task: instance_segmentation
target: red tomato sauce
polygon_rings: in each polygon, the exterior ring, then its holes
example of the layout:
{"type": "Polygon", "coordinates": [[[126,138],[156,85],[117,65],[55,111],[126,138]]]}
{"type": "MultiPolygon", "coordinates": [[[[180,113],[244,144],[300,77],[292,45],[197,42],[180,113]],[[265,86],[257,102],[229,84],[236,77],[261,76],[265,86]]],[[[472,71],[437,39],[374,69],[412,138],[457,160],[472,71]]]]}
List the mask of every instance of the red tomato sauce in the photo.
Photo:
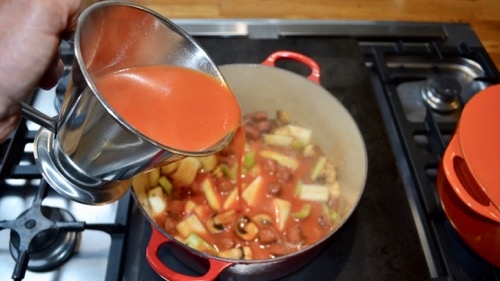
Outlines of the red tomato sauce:
{"type": "Polygon", "coordinates": [[[210,76],[198,71],[181,67],[162,65],[154,65],[130,68],[102,76],[94,81],[101,94],[114,111],[128,123],[144,135],[166,146],[180,150],[191,151],[202,151],[214,145],[239,126],[241,115],[239,106],[236,99],[230,90],[225,84],[210,76]]]}

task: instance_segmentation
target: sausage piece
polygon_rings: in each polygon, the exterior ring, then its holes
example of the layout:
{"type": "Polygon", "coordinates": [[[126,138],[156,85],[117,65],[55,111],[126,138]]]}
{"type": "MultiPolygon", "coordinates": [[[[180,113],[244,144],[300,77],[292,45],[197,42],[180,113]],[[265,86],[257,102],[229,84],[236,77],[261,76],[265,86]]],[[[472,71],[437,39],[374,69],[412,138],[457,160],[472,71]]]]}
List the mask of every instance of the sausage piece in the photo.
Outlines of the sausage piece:
{"type": "Polygon", "coordinates": [[[270,173],[274,173],[278,171],[278,163],[276,160],[270,159],[266,159],[262,164],[262,168],[266,171],[270,173]]]}
{"type": "Polygon", "coordinates": [[[296,245],[301,244],[304,242],[304,238],[303,231],[300,225],[298,224],[294,225],[287,231],[287,240],[292,244],[296,245]]]}
{"type": "Polygon", "coordinates": [[[291,180],[293,175],[292,172],[289,168],[283,166],[279,166],[277,173],[278,178],[280,182],[285,183],[291,180]]]}
{"type": "Polygon", "coordinates": [[[254,125],[246,125],[244,126],[246,137],[249,140],[257,140],[260,136],[260,132],[258,128],[254,125]]]}
{"type": "Polygon", "coordinates": [[[216,183],[217,191],[222,194],[229,194],[233,189],[233,184],[232,184],[230,179],[223,177],[216,179],[216,183]]]}
{"type": "Polygon", "coordinates": [[[184,206],[184,202],[181,200],[172,200],[169,204],[168,212],[171,217],[175,219],[179,219],[183,216],[184,206]]]}
{"type": "Polygon", "coordinates": [[[164,223],[164,228],[167,232],[172,233],[176,230],[177,221],[172,218],[167,216],[164,223]]]}
{"type": "Polygon", "coordinates": [[[267,185],[267,194],[273,196],[278,196],[281,194],[283,187],[282,189],[282,185],[276,182],[272,182],[267,185]]]}
{"type": "Polygon", "coordinates": [[[256,122],[267,120],[268,118],[268,116],[267,112],[263,111],[257,111],[246,115],[252,120],[252,121],[258,123],[256,122]]]}
{"type": "Polygon", "coordinates": [[[269,245],[269,248],[271,255],[276,256],[283,256],[287,254],[287,250],[286,246],[282,243],[277,243],[269,245]]]}
{"type": "Polygon", "coordinates": [[[271,227],[267,227],[261,228],[258,234],[258,238],[260,243],[265,244],[269,244],[277,242],[279,239],[279,234],[277,230],[273,227],[269,226],[271,227]]]}
{"type": "Polygon", "coordinates": [[[274,125],[271,121],[267,121],[267,120],[265,121],[259,121],[256,125],[257,129],[262,133],[269,133],[273,130],[274,126],[274,125]]]}

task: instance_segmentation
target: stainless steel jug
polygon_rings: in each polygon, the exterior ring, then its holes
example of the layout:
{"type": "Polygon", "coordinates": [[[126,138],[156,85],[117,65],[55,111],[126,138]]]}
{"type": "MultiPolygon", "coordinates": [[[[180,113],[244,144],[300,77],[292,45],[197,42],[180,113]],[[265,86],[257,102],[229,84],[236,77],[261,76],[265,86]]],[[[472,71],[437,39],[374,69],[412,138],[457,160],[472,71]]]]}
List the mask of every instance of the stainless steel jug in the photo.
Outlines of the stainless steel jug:
{"type": "Polygon", "coordinates": [[[23,105],[23,115],[42,126],[35,140],[35,158],[44,178],[56,191],[73,200],[88,204],[102,204],[114,201],[122,196],[130,186],[130,180],[134,175],[160,165],[175,161],[186,156],[203,156],[214,153],[223,148],[231,139],[235,132],[231,132],[207,150],[201,151],[181,151],[171,147],[167,147],[145,136],[128,124],[108,105],[94,84],[95,80],[103,75],[123,69],[136,66],[164,64],[191,68],[208,74],[225,84],[223,77],[213,62],[193,39],[173,23],[151,10],[134,4],[119,2],[108,1],[97,3],[84,10],[79,19],[74,38],[75,63],[72,67],[71,79],[66,92],[59,115],[53,119],[45,116],[27,105],[23,105]]]}

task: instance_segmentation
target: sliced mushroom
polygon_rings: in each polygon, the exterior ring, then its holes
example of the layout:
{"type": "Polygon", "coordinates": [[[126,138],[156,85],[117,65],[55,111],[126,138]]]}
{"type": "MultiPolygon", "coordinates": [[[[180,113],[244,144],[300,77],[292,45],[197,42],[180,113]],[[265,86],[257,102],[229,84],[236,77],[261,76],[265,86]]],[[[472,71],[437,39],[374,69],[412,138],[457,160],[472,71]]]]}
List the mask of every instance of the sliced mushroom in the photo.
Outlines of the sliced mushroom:
{"type": "Polygon", "coordinates": [[[243,239],[248,241],[254,239],[257,235],[259,231],[259,229],[255,223],[251,221],[248,217],[244,216],[243,216],[239,218],[238,218],[235,223],[235,231],[238,236],[243,239]]]}
{"type": "Polygon", "coordinates": [[[218,214],[217,215],[213,217],[214,222],[218,224],[226,224],[230,222],[234,221],[236,215],[236,211],[234,210],[231,210],[218,214]]]}
{"type": "Polygon", "coordinates": [[[233,221],[234,221],[236,214],[235,210],[230,210],[225,212],[217,214],[209,218],[206,223],[207,229],[212,233],[218,233],[227,230],[227,224],[233,221]]]}
{"type": "Polygon", "coordinates": [[[222,251],[218,253],[219,257],[230,259],[240,259],[251,260],[252,258],[252,252],[250,248],[250,247],[245,246],[243,247],[237,247],[222,251]]]}
{"type": "Polygon", "coordinates": [[[279,121],[283,124],[289,124],[291,122],[291,118],[289,117],[288,113],[282,110],[277,110],[277,112],[276,116],[279,121]]]}
{"type": "Polygon", "coordinates": [[[240,247],[236,247],[234,248],[233,248],[219,252],[218,255],[220,257],[230,259],[241,259],[244,257],[244,253],[242,248],[240,247]]]}
{"type": "Polygon", "coordinates": [[[223,231],[227,229],[226,228],[224,225],[215,223],[214,218],[212,217],[207,220],[206,225],[207,230],[211,233],[218,233],[223,231]]]}

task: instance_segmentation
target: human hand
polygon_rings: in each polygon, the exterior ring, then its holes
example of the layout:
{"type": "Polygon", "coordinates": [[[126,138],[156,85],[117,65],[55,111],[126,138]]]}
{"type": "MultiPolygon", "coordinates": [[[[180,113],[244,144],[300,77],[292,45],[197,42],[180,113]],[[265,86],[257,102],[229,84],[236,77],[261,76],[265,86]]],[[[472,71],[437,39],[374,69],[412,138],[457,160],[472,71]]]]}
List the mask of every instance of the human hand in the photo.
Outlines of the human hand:
{"type": "Polygon", "coordinates": [[[77,18],[81,9],[82,0],[0,0],[0,136],[0,142],[5,141],[17,125],[21,116],[21,103],[30,93],[37,86],[45,89],[49,89],[56,85],[63,70],[63,65],[59,55],[59,47],[62,34],[76,29],[77,18]]]}

